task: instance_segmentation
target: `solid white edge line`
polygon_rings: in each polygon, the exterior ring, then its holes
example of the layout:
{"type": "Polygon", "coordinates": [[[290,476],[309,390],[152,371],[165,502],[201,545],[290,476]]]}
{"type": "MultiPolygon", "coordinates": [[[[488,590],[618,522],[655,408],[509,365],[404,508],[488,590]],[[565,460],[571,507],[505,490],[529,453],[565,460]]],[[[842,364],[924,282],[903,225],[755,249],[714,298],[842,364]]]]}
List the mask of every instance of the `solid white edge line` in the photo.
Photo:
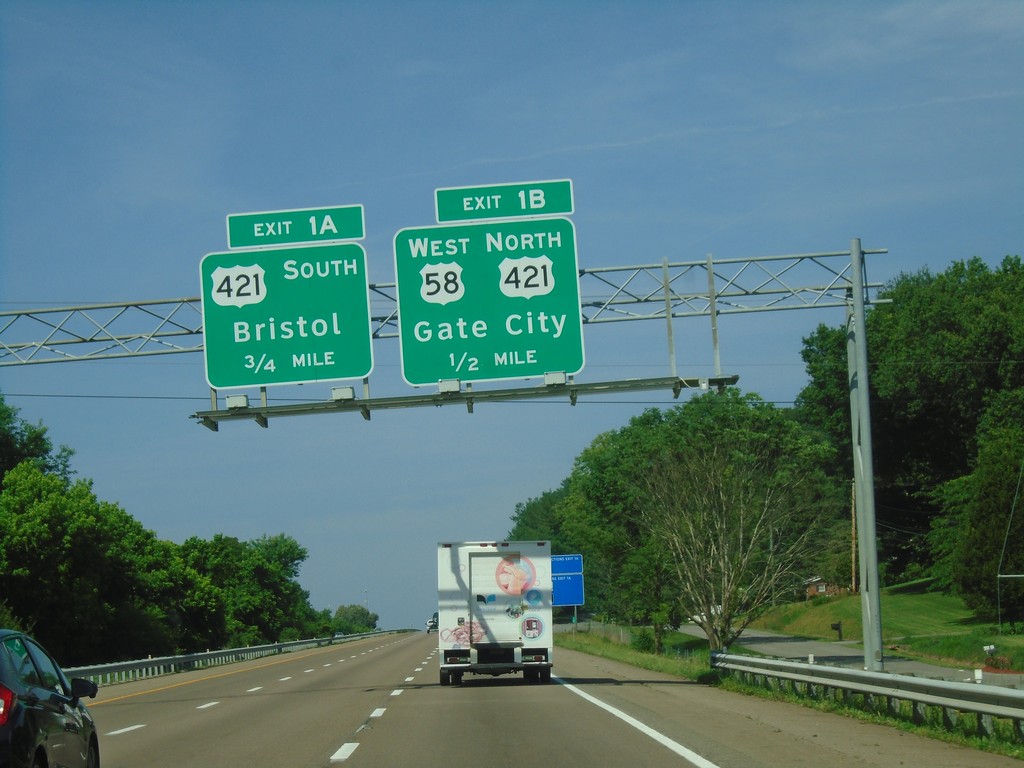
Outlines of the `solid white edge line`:
{"type": "Polygon", "coordinates": [[[334,753],[330,758],[330,762],[340,762],[349,758],[360,744],[354,742],[350,742],[345,744],[334,753]]]}
{"type": "Polygon", "coordinates": [[[557,682],[568,690],[613,715],[692,763],[697,768],[718,768],[720,767],[691,750],[629,715],[604,702],[555,676],[551,679],[557,682]]]}

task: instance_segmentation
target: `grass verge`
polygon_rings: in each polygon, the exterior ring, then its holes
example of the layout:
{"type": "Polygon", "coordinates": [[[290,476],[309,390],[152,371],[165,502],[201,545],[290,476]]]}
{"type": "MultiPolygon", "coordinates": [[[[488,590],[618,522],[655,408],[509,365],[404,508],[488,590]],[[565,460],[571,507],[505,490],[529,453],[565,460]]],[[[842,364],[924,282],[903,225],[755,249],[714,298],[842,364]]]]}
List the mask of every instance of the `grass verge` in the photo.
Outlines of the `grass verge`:
{"type": "MultiPolygon", "coordinates": [[[[930,582],[923,580],[883,589],[880,596],[883,638],[887,650],[901,655],[947,666],[1007,670],[1024,672],[1024,627],[1004,623],[1002,635],[998,626],[975,617],[960,598],[929,590],[930,582]],[[995,652],[986,652],[986,646],[995,646],[995,652]]],[[[833,641],[838,637],[832,625],[841,622],[845,639],[859,640],[862,636],[860,597],[855,596],[818,598],[807,601],[779,606],[755,622],[752,627],[794,636],[833,641]]]]}
{"type": "Polygon", "coordinates": [[[714,683],[719,676],[711,667],[707,640],[683,636],[673,636],[667,645],[666,652],[658,655],[635,650],[628,645],[605,635],[590,632],[556,633],[556,645],[565,648],[616,661],[640,668],[676,676],[704,683],[714,683]]]}

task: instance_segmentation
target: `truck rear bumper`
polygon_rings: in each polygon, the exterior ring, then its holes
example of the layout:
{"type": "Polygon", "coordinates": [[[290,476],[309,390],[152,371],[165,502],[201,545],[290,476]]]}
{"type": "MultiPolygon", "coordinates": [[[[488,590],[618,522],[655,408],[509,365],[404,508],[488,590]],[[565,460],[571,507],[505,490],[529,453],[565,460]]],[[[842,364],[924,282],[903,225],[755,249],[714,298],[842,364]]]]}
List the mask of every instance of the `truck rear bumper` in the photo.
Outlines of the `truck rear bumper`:
{"type": "Polygon", "coordinates": [[[526,669],[540,669],[554,667],[551,662],[496,663],[474,664],[466,663],[441,664],[441,670],[449,672],[465,672],[484,675],[496,675],[513,673],[522,671],[526,669]]]}
{"type": "Polygon", "coordinates": [[[459,680],[464,673],[493,676],[521,672],[529,679],[550,679],[550,670],[553,665],[550,648],[516,648],[488,647],[484,646],[467,649],[448,649],[442,651],[441,664],[441,672],[442,682],[449,678],[459,680]]]}

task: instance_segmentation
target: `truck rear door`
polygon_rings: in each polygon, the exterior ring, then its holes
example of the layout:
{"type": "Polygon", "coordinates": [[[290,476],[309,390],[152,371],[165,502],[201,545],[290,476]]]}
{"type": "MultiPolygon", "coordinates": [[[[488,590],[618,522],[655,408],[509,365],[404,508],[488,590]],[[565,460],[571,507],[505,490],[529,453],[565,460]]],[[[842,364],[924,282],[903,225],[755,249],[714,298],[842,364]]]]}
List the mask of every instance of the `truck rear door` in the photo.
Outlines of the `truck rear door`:
{"type": "Polygon", "coordinates": [[[470,553],[470,609],[472,620],[480,626],[483,636],[480,642],[499,644],[505,646],[522,644],[521,623],[523,615],[528,608],[527,599],[537,580],[535,568],[530,560],[514,552],[488,553],[470,553]]]}

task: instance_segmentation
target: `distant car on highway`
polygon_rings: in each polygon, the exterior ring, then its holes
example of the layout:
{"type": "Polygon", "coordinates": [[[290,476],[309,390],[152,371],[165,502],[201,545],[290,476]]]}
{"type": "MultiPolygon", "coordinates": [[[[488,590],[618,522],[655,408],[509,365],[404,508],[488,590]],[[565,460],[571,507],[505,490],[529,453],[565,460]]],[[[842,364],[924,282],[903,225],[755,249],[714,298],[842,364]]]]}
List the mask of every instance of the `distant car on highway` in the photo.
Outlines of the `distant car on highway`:
{"type": "Polygon", "coordinates": [[[434,612],[433,617],[426,622],[427,632],[429,635],[432,631],[438,631],[438,612],[434,612]]]}
{"type": "Polygon", "coordinates": [[[62,766],[69,768],[100,768],[100,754],[95,722],[81,699],[96,697],[97,684],[81,678],[69,680],[54,659],[31,636],[12,630],[0,629],[0,768],[40,768],[62,766]]]}

